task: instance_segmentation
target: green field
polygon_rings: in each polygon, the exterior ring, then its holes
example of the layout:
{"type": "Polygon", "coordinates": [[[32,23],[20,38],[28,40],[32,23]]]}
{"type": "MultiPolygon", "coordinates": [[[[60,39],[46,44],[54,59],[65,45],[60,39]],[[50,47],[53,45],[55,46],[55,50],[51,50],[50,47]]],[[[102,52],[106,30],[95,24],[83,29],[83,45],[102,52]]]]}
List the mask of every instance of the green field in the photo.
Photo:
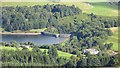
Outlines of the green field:
{"type": "Polygon", "coordinates": [[[48,28],[44,28],[40,29],[32,29],[27,32],[38,33],[43,32],[43,31],[47,29],[48,28]]]}
{"type": "MultiPolygon", "coordinates": [[[[60,57],[64,57],[68,59],[74,54],[72,54],[60,51],[58,51],[58,56],[60,57]]],[[[16,48],[14,47],[9,47],[1,46],[0,44],[0,50],[4,49],[7,50],[16,50],[16,48]]],[[[43,52],[44,50],[48,51],[48,49],[39,49],[43,52]]],[[[32,49],[33,48],[29,48],[30,52],[32,49]]],[[[22,50],[22,48],[18,48],[21,50],[22,50]]],[[[75,54],[74,56],[76,56],[75,54]]]]}
{"type": "MultiPolygon", "coordinates": [[[[60,51],[58,51],[58,56],[60,57],[64,57],[68,59],[73,55],[73,54],[68,53],[60,51]]],[[[46,50],[47,51],[49,50],[47,49],[39,49],[42,51],[46,50]]],[[[74,56],[75,56],[76,55],[74,55],[74,56]]]]}
{"type": "Polygon", "coordinates": [[[16,30],[18,31],[8,32],[6,31],[2,28],[0,28],[0,32],[4,31],[2,32],[5,33],[39,33],[44,31],[48,28],[37,29],[33,29],[26,31],[16,30]]]}
{"type": "Polygon", "coordinates": [[[100,2],[102,3],[94,2],[95,3],[92,2],[91,4],[80,2],[53,2],[55,3],[51,2],[2,2],[2,6],[29,6],[40,5],[51,4],[55,4],[68,5],[69,6],[74,5],[80,8],[80,10],[81,8],[83,12],[88,13],[94,13],[98,15],[109,16],[118,16],[118,7],[117,6],[113,4],[111,5],[107,3],[102,2],[104,3],[100,2]]]}
{"type": "Polygon", "coordinates": [[[117,6],[114,4],[110,5],[109,3],[105,3],[99,2],[101,3],[92,3],[93,8],[88,11],[89,12],[91,13],[92,12],[98,15],[109,16],[117,16],[118,14],[118,6],[117,6]]]}
{"type": "Polygon", "coordinates": [[[120,29],[120,26],[113,34],[113,35],[108,37],[107,43],[113,43],[112,50],[118,51],[118,47],[119,45],[120,46],[119,44],[118,46],[118,32],[119,34],[120,32],[117,30],[120,29]]]}

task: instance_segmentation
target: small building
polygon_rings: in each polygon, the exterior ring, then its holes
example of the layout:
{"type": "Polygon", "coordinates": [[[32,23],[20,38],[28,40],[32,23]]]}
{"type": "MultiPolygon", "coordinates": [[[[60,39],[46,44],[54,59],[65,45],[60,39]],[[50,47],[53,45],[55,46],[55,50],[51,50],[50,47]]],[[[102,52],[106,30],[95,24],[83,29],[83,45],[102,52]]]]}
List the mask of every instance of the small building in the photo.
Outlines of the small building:
{"type": "Polygon", "coordinates": [[[92,48],[88,49],[83,50],[83,52],[84,54],[89,52],[90,54],[94,54],[95,55],[99,53],[100,52],[96,49],[92,48]]]}

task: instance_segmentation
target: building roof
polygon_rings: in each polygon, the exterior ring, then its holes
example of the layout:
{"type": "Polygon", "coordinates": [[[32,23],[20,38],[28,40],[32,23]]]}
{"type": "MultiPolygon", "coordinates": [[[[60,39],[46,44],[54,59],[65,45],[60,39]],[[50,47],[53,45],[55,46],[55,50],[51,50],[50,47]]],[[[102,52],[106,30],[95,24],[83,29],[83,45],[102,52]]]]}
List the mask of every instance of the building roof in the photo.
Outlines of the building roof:
{"type": "Polygon", "coordinates": [[[96,49],[92,48],[88,49],[83,50],[83,54],[84,53],[90,52],[90,54],[98,54],[100,52],[96,49]]]}

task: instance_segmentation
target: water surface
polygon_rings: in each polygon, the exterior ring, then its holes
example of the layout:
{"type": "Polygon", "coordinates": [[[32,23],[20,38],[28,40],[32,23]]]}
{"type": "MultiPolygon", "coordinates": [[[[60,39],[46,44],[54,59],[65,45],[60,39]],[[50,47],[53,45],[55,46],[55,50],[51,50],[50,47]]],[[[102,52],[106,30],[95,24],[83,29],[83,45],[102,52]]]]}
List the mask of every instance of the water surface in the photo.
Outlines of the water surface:
{"type": "Polygon", "coordinates": [[[41,35],[3,35],[1,36],[2,40],[0,42],[8,42],[8,43],[13,41],[17,41],[18,43],[31,42],[32,42],[37,45],[48,44],[55,44],[63,42],[66,38],[57,38],[49,36],[41,35]]]}

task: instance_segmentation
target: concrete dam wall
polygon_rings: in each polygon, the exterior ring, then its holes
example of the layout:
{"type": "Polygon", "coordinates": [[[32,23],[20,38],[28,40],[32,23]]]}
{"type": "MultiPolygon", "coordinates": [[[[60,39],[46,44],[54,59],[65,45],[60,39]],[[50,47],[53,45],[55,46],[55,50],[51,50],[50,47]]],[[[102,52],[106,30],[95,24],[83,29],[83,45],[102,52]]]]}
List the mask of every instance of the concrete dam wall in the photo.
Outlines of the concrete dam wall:
{"type": "Polygon", "coordinates": [[[59,38],[57,37],[64,38],[69,38],[71,34],[56,34],[48,32],[41,32],[42,35],[44,35],[56,37],[59,38]]]}

